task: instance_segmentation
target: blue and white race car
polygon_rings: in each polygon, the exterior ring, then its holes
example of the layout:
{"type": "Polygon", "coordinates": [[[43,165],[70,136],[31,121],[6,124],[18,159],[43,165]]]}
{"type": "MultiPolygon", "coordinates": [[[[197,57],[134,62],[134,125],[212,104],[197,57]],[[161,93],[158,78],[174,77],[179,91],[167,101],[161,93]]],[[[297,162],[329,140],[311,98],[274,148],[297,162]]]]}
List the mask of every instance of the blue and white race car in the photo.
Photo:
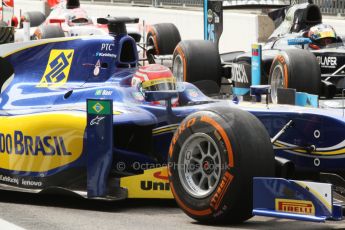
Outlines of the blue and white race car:
{"type": "MultiPolygon", "coordinates": [[[[117,200],[131,198],[175,198],[180,207],[190,216],[198,221],[212,223],[230,223],[246,221],[254,214],[317,221],[323,221],[330,218],[341,219],[341,203],[334,202],[333,195],[337,195],[338,202],[344,197],[345,131],[345,119],[342,111],[331,111],[287,105],[277,105],[241,102],[237,104],[229,100],[213,99],[206,96],[196,87],[189,83],[176,83],[169,69],[160,65],[139,66],[137,46],[133,38],[126,34],[124,24],[136,21],[128,18],[102,18],[97,22],[108,24],[111,36],[76,37],[32,41],[21,43],[0,45],[0,74],[1,78],[0,111],[0,189],[37,193],[54,190],[75,193],[89,199],[117,200]],[[314,182],[302,182],[303,178],[314,182]]],[[[265,87],[253,88],[253,94],[259,97],[261,91],[265,93],[265,87]]]]}
{"type": "MultiPolygon", "coordinates": [[[[210,1],[204,0],[204,40],[185,40],[180,42],[174,51],[172,68],[177,78],[192,83],[204,80],[212,80],[220,87],[222,78],[230,79],[234,95],[248,95],[251,84],[270,84],[272,92],[271,96],[273,103],[277,102],[278,88],[293,88],[299,91],[317,95],[324,99],[340,98],[345,92],[345,60],[344,37],[336,33],[330,25],[323,23],[320,8],[311,2],[291,5],[291,1],[286,0],[268,1],[250,1],[222,0],[210,1]],[[267,14],[274,20],[276,28],[265,43],[261,45],[262,49],[256,44],[256,51],[236,51],[220,54],[217,48],[223,29],[223,10],[234,8],[240,9],[265,8],[273,8],[277,9],[267,14]],[[257,56],[261,59],[254,67],[252,63],[252,56],[257,56]],[[252,71],[252,67],[257,69],[261,80],[256,80],[256,75],[252,71]]],[[[208,93],[209,85],[198,82],[197,86],[208,93]]],[[[224,30],[232,29],[225,25],[224,30]]],[[[216,86],[211,92],[217,92],[216,86]]],[[[229,40],[223,42],[237,42],[229,40]]],[[[337,107],[342,107],[339,103],[337,107]]]]}

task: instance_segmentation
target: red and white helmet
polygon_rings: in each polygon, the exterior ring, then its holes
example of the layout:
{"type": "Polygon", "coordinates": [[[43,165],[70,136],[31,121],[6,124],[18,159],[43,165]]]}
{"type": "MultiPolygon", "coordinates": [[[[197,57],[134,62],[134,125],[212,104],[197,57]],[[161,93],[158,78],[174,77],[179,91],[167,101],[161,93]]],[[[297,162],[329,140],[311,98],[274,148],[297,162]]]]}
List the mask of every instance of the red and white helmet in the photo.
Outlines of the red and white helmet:
{"type": "MultiPolygon", "coordinates": [[[[133,77],[131,83],[132,87],[137,87],[141,92],[148,91],[161,91],[176,90],[176,80],[169,68],[158,64],[152,64],[146,66],[140,67],[133,77]]],[[[172,106],[178,106],[178,98],[172,98],[172,106]]],[[[150,102],[155,105],[165,105],[165,101],[150,102]]]]}
{"type": "Polygon", "coordinates": [[[176,81],[174,76],[169,68],[162,65],[156,64],[153,64],[141,67],[140,67],[133,77],[131,83],[132,86],[135,86],[142,91],[157,91],[176,90],[176,81]]]}

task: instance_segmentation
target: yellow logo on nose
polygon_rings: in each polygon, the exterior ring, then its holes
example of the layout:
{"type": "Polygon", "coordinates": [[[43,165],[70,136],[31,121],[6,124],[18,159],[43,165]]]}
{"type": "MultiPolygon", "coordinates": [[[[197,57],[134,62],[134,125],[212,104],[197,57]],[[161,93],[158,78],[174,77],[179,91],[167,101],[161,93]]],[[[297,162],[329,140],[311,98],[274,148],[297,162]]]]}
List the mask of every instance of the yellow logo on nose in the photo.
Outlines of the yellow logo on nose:
{"type": "Polygon", "coordinates": [[[47,66],[44,74],[40,82],[37,86],[38,87],[59,87],[63,85],[67,82],[68,79],[74,53],[74,50],[51,50],[47,66]]]}

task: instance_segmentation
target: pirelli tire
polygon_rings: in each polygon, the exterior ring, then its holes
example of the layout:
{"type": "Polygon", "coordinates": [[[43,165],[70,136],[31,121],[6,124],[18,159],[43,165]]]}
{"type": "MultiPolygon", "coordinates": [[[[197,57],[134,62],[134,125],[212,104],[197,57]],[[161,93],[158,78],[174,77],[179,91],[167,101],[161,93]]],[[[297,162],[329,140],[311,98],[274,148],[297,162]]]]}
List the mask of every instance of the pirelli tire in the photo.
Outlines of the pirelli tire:
{"type": "Polygon", "coordinates": [[[269,83],[271,86],[271,94],[272,100],[275,104],[277,101],[277,88],[293,88],[297,90],[295,91],[319,95],[321,90],[321,72],[320,67],[316,58],[314,54],[309,51],[301,49],[290,49],[288,50],[280,51],[278,55],[274,59],[271,66],[269,74],[269,83]]]}
{"type": "Polygon", "coordinates": [[[173,66],[172,68],[174,76],[177,78],[177,81],[183,81],[193,83],[195,82],[208,80],[213,81],[220,87],[221,83],[221,63],[220,56],[218,50],[216,46],[213,42],[209,41],[201,40],[186,40],[180,42],[175,49],[173,56],[173,66]]]}
{"type": "Polygon", "coordinates": [[[180,207],[187,215],[200,222],[210,224],[240,223],[252,217],[252,186],[253,176],[274,176],[274,155],[269,135],[260,121],[250,113],[232,108],[213,108],[207,111],[196,112],[183,120],[173,137],[169,151],[168,158],[170,187],[175,199],[180,207]]]}
{"type": "Polygon", "coordinates": [[[179,31],[175,25],[171,23],[158,23],[160,24],[155,24],[150,26],[148,29],[146,38],[146,42],[148,49],[146,53],[150,63],[154,62],[153,61],[151,57],[153,55],[172,55],[177,44],[181,41],[181,37],[179,31]]]}
{"type": "Polygon", "coordinates": [[[23,20],[30,22],[30,27],[37,27],[39,26],[45,21],[46,17],[42,12],[38,11],[28,11],[30,12],[25,12],[22,17],[22,21],[23,20]]]}
{"type": "Polygon", "coordinates": [[[53,38],[65,37],[64,31],[62,30],[61,26],[57,25],[43,25],[39,27],[38,27],[35,32],[34,35],[34,40],[44,39],[53,38]]]}

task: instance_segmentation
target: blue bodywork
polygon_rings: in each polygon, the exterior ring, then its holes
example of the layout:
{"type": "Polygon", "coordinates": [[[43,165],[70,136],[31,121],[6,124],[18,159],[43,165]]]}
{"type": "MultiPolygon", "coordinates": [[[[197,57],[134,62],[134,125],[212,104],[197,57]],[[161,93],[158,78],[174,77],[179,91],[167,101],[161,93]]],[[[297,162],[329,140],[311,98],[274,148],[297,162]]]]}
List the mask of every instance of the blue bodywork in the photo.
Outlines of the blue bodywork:
{"type": "MultiPolygon", "coordinates": [[[[15,168],[0,168],[1,176],[13,179],[28,179],[41,182],[36,186],[19,183],[13,186],[25,189],[43,189],[53,187],[61,187],[73,190],[86,190],[89,197],[105,196],[109,178],[143,173],[143,168],[134,167],[135,164],[146,165],[164,165],[167,161],[167,155],[173,134],[182,120],[194,112],[207,110],[212,107],[236,107],[251,112],[263,123],[271,137],[275,136],[289,121],[293,121],[293,127],[289,128],[274,144],[276,156],[292,161],[296,172],[314,172],[343,173],[345,162],[345,119],[341,111],[334,111],[283,105],[267,105],[260,103],[251,103],[241,102],[236,104],[231,101],[209,98],[193,85],[188,83],[180,83],[184,85],[178,93],[179,106],[171,108],[154,104],[145,99],[145,95],[136,88],[131,86],[131,80],[139,65],[137,45],[133,39],[125,34],[119,36],[68,38],[37,41],[2,46],[0,53],[2,66],[6,65],[14,69],[14,77],[6,76],[10,80],[2,86],[0,106],[1,118],[10,118],[19,119],[23,117],[56,114],[66,119],[81,116],[85,124],[81,128],[83,133],[82,152],[77,159],[48,169],[22,170],[15,168]],[[103,140],[93,135],[98,132],[89,125],[95,117],[86,118],[86,99],[105,100],[112,100],[112,119],[107,120],[110,125],[104,126],[103,140]],[[104,156],[103,160],[96,160],[111,146],[112,151],[104,156]],[[120,161],[126,166],[118,169],[120,161]]],[[[36,149],[34,154],[31,140],[30,151],[26,150],[26,155],[48,154],[45,149],[52,147],[50,140],[60,139],[59,146],[55,142],[54,152],[69,155],[71,151],[63,148],[68,140],[49,136],[49,130],[44,130],[44,134],[36,134],[36,149]],[[42,136],[43,144],[38,137],[42,136]]],[[[33,139],[21,131],[22,124],[18,123],[16,127],[17,133],[12,137],[17,145],[12,145],[17,152],[17,147],[28,143],[20,141],[33,139]]],[[[65,123],[64,119],[49,121],[56,131],[65,123]]],[[[12,151],[0,149],[1,154],[14,155],[12,151]]],[[[34,126],[30,128],[39,132],[40,128],[34,126]]],[[[6,135],[6,130],[1,130],[4,140],[6,135]]],[[[3,180],[3,184],[14,185],[3,180]]],[[[8,148],[5,141],[3,145],[8,148]]]]}
{"type": "Polygon", "coordinates": [[[333,202],[332,184],[288,180],[281,178],[254,178],[253,186],[254,190],[253,193],[254,197],[253,202],[254,209],[252,214],[257,215],[284,218],[316,222],[323,222],[327,219],[338,220],[342,220],[342,209],[341,204],[337,204],[333,202]]]}

